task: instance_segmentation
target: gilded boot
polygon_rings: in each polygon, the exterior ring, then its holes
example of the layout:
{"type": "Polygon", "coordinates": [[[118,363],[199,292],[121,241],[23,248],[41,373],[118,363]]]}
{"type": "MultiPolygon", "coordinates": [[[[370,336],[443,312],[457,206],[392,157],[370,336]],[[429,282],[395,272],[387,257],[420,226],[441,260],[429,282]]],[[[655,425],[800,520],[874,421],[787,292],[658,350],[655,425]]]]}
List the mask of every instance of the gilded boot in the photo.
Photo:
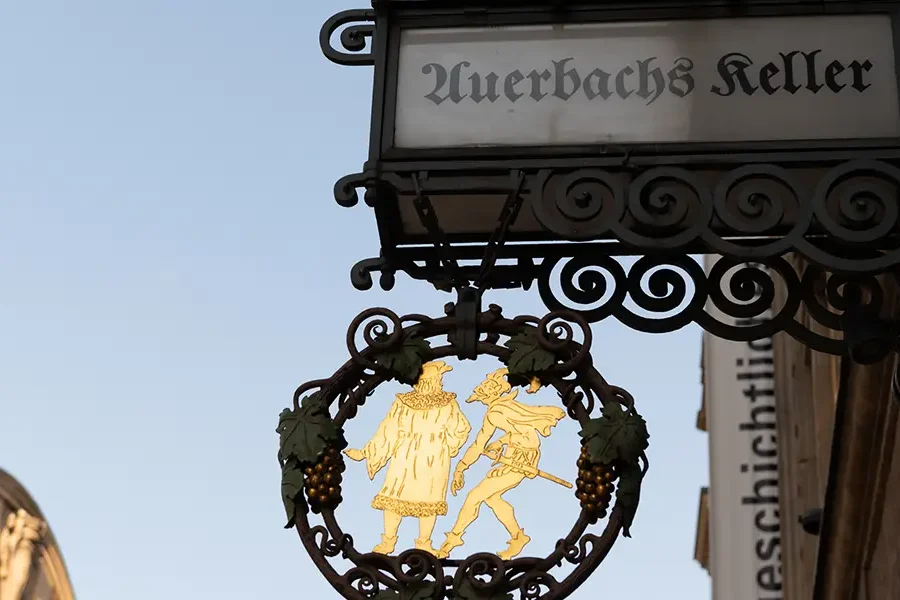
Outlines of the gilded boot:
{"type": "Polygon", "coordinates": [[[397,536],[388,536],[383,534],[381,537],[381,543],[377,544],[373,549],[373,553],[387,554],[391,554],[394,550],[398,539],[397,536]]]}
{"type": "Polygon", "coordinates": [[[463,541],[461,536],[451,532],[446,533],[446,539],[435,555],[439,558],[447,558],[453,549],[463,545],[463,541]]]}
{"type": "Polygon", "coordinates": [[[432,555],[436,556],[438,555],[437,551],[433,548],[431,539],[415,539],[415,549],[427,552],[432,555]]]}
{"type": "Polygon", "coordinates": [[[507,549],[498,553],[498,556],[503,560],[509,560],[520,554],[526,545],[530,542],[531,538],[525,534],[524,530],[521,529],[509,540],[507,549]]]}

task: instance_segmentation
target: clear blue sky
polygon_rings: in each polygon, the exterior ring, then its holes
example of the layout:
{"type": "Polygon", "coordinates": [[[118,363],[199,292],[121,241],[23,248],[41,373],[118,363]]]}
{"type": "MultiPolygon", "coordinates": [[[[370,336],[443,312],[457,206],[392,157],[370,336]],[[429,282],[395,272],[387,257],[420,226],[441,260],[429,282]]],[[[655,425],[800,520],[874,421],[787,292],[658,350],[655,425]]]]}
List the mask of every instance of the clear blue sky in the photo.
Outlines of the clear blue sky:
{"type": "MultiPolygon", "coordinates": [[[[386,304],[399,311],[440,313],[448,297],[399,275],[395,292],[357,292],[349,285],[349,269],[356,260],[378,254],[373,217],[366,208],[342,209],[331,198],[334,180],[361,167],[367,146],[371,70],[334,66],[319,54],[318,27],[332,12],[355,5],[307,0],[34,0],[0,3],[0,466],[21,480],[41,504],[61,545],[77,594],[85,600],[337,598],[305,556],[295,532],[283,530],[274,427],[296,384],[332,373],[347,357],[342,338],[349,319],[366,306],[386,304]]],[[[701,600],[710,596],[707,576],[692,559],[699,489],[707,480],[706,436],[694,428],[700,402],[698,329],[662,336],[639,335],[611,321],[595,327],[597,363],[609,380],[633,391],[650,425],[652,465],[632,539],[622,539],[576,600],[627,591],[633,599],[701,600]]],[[[571,493],[545,482],[510,493],[533,540],[530,551],[546,551],[569,523],[569,515],[548,516],[548,510],[578,509],[571,493]]],[[[375,544],[380,516],[367,506],[376,489],[358,470],[340,517],[363,545],[375,544]]],[[[544,469],[572,479],[576,429],[567,423],[545,443],[544,469]]],[[[371,434],[396,389],[383,389],[350,428],[357,446],[371,434]]],[[[468,541],[471,549],[502,549],[506,537],[488,512],[468,541]]],[[[489,295],[511,314],[543,312],[533,291],[489,295]]],[[[448,374],[447,386],[462,395],[496,364],[478,363],[448,374]]],[[[411,523],[402,530],[409,542],[414,531],[411,523]]],[[[435,538],[450,528],[440,521],[435,538]]]]}

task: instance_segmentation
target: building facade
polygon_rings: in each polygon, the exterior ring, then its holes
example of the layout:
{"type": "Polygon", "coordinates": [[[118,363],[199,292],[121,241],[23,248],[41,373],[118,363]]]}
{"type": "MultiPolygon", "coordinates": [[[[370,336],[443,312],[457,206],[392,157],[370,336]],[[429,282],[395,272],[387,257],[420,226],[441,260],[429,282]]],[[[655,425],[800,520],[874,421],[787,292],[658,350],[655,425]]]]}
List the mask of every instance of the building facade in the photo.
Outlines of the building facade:
{"type": "Polygon", "coordinates": [[[0,600],[74,600],[74,594],[66,568],[54,536],[35,501],[21,484],[5,471],[0,470],[0,568],[0,600]]]}
{"type": "MultiPolygon", "coordinates": [[[[703,400],[697,426],[708,433],[710,485],[701,494],[696,557],[711,575],[713,598],[717,600],[778,600],[782,598],[783,583],[781,555],[781,513],[779,509],[779,440],[777,435],[773,339],[766,339],[743,342],[728,341],[704,334],[701,364],[703,400]]],[[[706,308],[717,320],[737,326],[749,326],[769,316],[742,321],[728,318],[711,303],[706,308]]],[[[707,257],[705,266],[709,271],[717,257],[707,257]]]]}
{"type": "MultiPolygon", "coordinates": [[[[758,346],[772,345],[770,359],[754,365],[754,376],[747,375],[744,383],[757,382],[755,393],[747,386],[740,394],[751,395],[771,388],[772,409],[764,409],[771,420],[752,419],[746,423],[764,438],[758,447],[765,452],[764,444],[770,441],[776,465],[765,468],[767,484],[755,479],[753,495],[747,497],[757,507],[776,506],[778,514],[777,546],[779,591],[757,597],[793,600],[875,600],[900,598],[900,473],[898,418],[900,414],[895,355],[871,366],[861,366],[844,359],[814,352],[783,333],[770,340],[760,340],[758,346]]],[[[701,500],[696,559],[711,572],[715,600],[736,599],[745,591],[728,587],[735,585],[734,575],[716,565],[739,551],[733,546],[744,542],[732,539],[717,547],[723,525],[715,519],[717,492],[730,481],[714,468],[717,458],[734,451],[718,442],[720,422],[711,418],[716,409],[734,400],[734,394],[721,395],[722,383],[737,375],[722,362],[711,372],[710,346],[727,343],[704,337],[704,399],[697,425],[710,435],[711,473],[708,502],[701,500]]],[[[884,279],[885,313],[900,316],[900,292],[895,281],[884,279]]],[[[824,335],[831,335],[805,311],[797,316],[805,325],[824,335]]],[[[779,288],[775,306],[783,301],[785,290],[779,288]]],[[[736,434],[731,444],[738,445],[746,441],[736,434]]],[[[764,413],[758,404],[752,408],[760,418],[764,413]]],[[[792,259],[801,273],[804,266],[799,259],[792,259]]],[[[774,522],[768,522],[772,537],[776,534],[774,522]]]]}

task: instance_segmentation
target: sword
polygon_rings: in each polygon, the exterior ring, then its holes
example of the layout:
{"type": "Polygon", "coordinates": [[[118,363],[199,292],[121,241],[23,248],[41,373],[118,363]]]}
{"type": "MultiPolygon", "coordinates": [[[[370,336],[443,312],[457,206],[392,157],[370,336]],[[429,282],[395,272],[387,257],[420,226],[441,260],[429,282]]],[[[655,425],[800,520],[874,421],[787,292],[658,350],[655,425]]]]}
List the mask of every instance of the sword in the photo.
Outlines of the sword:
{"type": "Polygon", "coordinates": [[[481,453],[491,459],[496,463],[498,463],[515,468],[524,472],[532,477],[539,477],[558,484],[570,489],[574,487],[572,484],[560,478],[533,467],[515,462],[505,457],[501,453],[491,451],[481,453]]]}

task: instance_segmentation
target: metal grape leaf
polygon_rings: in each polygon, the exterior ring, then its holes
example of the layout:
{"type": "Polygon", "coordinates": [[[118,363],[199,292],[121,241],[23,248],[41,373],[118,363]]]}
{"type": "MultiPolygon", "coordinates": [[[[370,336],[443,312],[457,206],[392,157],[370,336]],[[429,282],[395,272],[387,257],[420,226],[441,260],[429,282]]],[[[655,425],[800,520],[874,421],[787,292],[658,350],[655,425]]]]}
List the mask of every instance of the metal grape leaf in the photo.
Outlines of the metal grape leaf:
{"type": "Polygon", "coordinates": [[[288,520],[285,526],[286,529],[292,528],[295,524],[297,507],[299,507],[305,512],[307,508],[303,496],[304,479],[302,470],[296,460],[288,460],[282,467],[282,481],[281,485],[282,493],[282,497],[288,520]]]}
{"type": "Polygon", "coordinates": [[[415,582],[408,585],[400,592],[390,589],[381,591],[375,596],[374,600],[428,600],[434,597],[434,583],[425,581],[427,582],[415,582]]]}
{"type": "Polygon", "coordinates": [[[632,464],[636,464],[642,453],[649,445],[649,436],[645,420],[635,412],[626,412],[618,402],[609,402],[603,407],[603,417],[589,420],[579,434],[587,441],[591,460],[598,463],[611,464],[617,460],[632,464]]]}
{"type": "Polygon", "coordinates": [[[513,595],[510,593],[481,591],[476,589],[473,584],[469,581],[468,577],[464,577],[455,591],[455,596],[456,600],[513,600],[513,595]]]}
{"type": "Polygon", "coordinates": [[[536,328],[530,328],[510,338],[504,345],[513,351],[507,365],[510,374],[514,376],[521,375],[528,375],[548,371],[557,361],[556,356],[550,351],[541,346],[538,339],[539,333],[536,328]]]}
{"type": "Polygon", "coordinates": [[[619,463],[618,467],[619,477],[616,494],[617,505],[621,506],[623,510],[623,537],[630,537],[630,527],[632,524],[638,507],[640,496],[640,491],[643,477],[643,473],[638,463],[619,463]]]}
{"type": "Polygon", "coordinates": [[[285,409],[281,414],[276,432],[280,434],[280,448],[279,455],[281,460],[289,462],[292,458],[297,460],[301,466],[315,463],[329,445],[338,443],[341,439],[341,433],[330,417],[327,406],[318,393],[303,399],[299,410],[285,409]]]}
{"type": "Polygon", "coordinates": [[[430,356],[430,344],[426,339],[410,337],[404,339],[401,346],[396,350],[375,354],[375,362],[391,372],[398,381],[411,385],[415,384],[421,372],[423,363],[430,356]]]}

